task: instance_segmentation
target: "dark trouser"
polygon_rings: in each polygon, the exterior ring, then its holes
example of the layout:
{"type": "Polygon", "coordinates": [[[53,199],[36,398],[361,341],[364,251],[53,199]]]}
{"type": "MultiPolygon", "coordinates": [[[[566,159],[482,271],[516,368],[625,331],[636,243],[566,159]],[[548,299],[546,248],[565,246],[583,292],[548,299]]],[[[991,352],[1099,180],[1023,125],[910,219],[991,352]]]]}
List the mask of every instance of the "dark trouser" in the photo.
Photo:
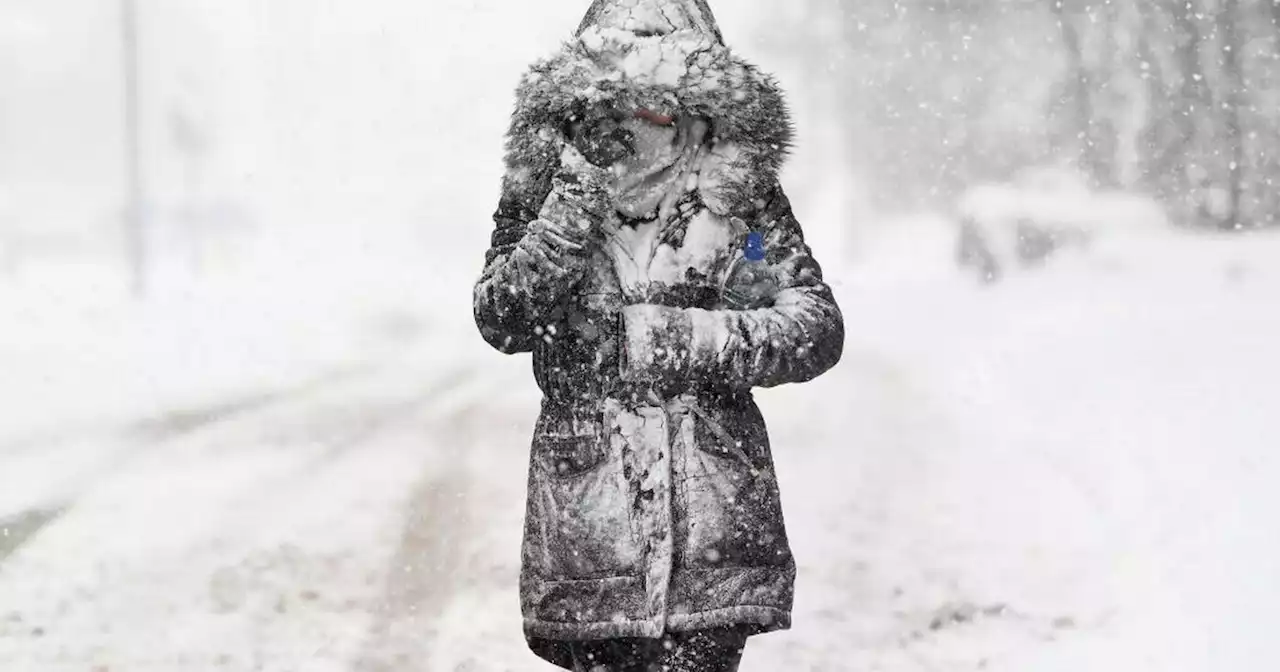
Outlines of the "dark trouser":
{"type": "Polygon", "coordinates": [[[660,639],[616,639],[596,641],[576,642],[570,645],[576,672],[737,672],[749,632],[745,628],[725,627],[681,633],[671,633],[660,639]]]}

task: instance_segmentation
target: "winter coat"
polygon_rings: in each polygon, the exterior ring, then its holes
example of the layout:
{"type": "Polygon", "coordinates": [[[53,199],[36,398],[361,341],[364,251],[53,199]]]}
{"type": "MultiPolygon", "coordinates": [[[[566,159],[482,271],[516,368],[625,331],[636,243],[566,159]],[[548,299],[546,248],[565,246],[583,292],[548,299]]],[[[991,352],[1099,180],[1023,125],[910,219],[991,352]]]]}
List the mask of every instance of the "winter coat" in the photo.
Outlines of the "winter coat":
{"type": "Polygon", "coordinates": [[[558,54],[535,64],[521,82],[508,138],[506,170],[485,269],[474,290],[476,321],[485,340],[504,353],[532,352],[534,375],[545,397],[532,441],[520,589],[525,631],[535,652],[568,668],[561,641],[646,636],[724,625],[749,625],[761,632],[789,627],[795,567],[787,540],[765,424],[750,390],[812,379],[838,362],[843,344],[843,320],[777,179],[792,134],[782,95],[772,80],[728,51],[703,0],[597,0],[575,37],[558,54]],[[606,188],[570,140],[567,122],[600,103],[637,106],[679,117],[710,119],[713,138],[685,193],[659,216],[651,243],[629,268],[582,230],[611,216],[598,204],[606,188]],[[633,26],[655,8],[668,25],[633,26]]]}

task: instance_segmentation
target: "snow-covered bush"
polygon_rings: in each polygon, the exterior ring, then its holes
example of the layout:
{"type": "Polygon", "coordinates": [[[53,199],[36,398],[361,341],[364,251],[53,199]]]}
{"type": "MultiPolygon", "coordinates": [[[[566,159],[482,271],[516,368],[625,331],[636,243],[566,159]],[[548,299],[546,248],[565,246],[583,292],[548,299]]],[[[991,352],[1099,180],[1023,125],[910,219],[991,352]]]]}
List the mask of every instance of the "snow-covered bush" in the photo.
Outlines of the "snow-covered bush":
{"type": "Polygon", "coordinates": [[[1167,220],[1159,205],[1147,198],[1127,192],[1091,190],[1076,173],[1057,169],[1040,168],[1021,172],[1011,182],[981,184],[970,188],[960,197],[955,208],[955,217],[958,223],[957,257],[960,264],[974,268],[984,281],[995,281],[1017,269],[1034,268],[1061,252],[1086,250],[1109,238],[1141,235],[1166,226],[1167,220]]]}

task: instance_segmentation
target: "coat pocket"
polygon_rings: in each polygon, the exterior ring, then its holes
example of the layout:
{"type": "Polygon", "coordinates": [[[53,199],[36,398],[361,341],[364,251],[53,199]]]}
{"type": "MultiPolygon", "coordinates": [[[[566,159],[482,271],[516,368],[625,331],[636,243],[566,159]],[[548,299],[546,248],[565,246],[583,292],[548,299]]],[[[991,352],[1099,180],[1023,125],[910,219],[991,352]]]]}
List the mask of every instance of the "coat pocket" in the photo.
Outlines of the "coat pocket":
{"type": "Polygon", "coordinates": [[[555,479],[568,479],[584,475],[597,469],[606,461],[607,452],[599,420],[594,417],[587,418],[575,417],[572,413],[563,416],[543,417],[535,431],[534,444],[535,461],[548,476],[555,479]]]}
{"type": "Polygon", "coordinates": [[[606,452],[599,435],[582,435],[580,436],[545,436],[540,439],[539,456],[542,467],[552,478],[565,479],[584,475],[594,470],[605,462],[606,452]]]}
{"type": "Polygon", "coordinates": [[[692,569],[723,569],[731,567],[773,567],[785,565],[790,558],[782,516],[780,497],[763,420],[752,402],[698,408],[690,419],[686,441],[693,444],[686,452],[682,475],[685,483],[682,494],[687,509],[678,538],[680,565],[692,569]]]}
{"type": "Polygon", "coordinates": [[[772,467],[763,420],[758,413],[752,414],[737,408],[718,408],[710,412],[693,404],[690,409],[696,419],[694,424],[693,441],[695,449],[721,459],[730,460],[757,477],[772,467]]]}
{"type": "Polygon", "coordinates": [[[628,500],[627,485],[622,473],[620,460],[601,428],[600,415],[588,412],[575,415],[573,411],[556,409],[549,412],[536,430],[531,471],[525,541],[525,568],[544,578],[558,581],[590,579],[628,575],[637,565],[640,550],[635,538],[628,500]]]}

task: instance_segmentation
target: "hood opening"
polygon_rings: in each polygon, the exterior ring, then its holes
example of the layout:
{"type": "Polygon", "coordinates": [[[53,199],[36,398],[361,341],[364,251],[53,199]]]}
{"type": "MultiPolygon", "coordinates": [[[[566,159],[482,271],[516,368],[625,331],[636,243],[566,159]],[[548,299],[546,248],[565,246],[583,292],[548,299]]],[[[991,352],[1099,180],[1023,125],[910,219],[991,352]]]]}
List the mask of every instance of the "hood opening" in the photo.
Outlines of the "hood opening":
{"type": "MultiPolygon", "coordinates": [[[[724,43],[718,26],[705,0],[594,0],[574,39],[567,40],[555,54],[534,63],[521,82],[508,136],[507,166],[515,174],[541,175],[579,134],[579,124],[591,122],[603,113],[615,117],[613,123],[624,123],[643,107],[642,117],[660,127],[696,118],[706,121],[707,160],[701,165],[696,190],[710,211],[722,215],[749,218],[776,183],[792,143],[793,133],[784,95],[773,78],[737,56],[724,43]]],[[[617,146],[626,150],[628,143],[611,137],[602,145],[612,155],[617,146]]]]}

